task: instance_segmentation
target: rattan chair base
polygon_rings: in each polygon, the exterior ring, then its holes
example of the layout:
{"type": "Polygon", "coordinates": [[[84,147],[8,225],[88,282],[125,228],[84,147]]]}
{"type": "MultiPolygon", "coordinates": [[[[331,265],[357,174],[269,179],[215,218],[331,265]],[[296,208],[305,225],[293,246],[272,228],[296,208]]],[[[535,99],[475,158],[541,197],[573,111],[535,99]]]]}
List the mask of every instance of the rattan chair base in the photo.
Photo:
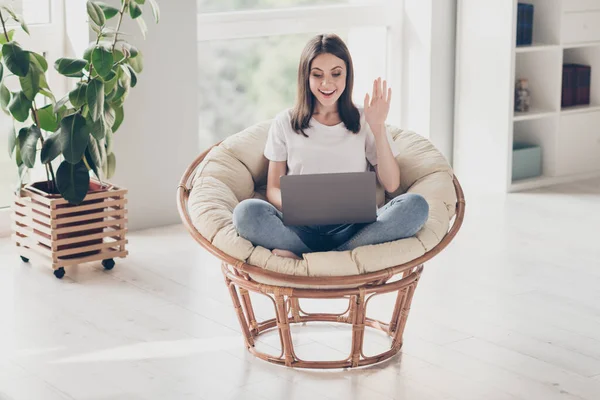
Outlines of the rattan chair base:
{"type": "Polygon", "coordinates": [[[324,369],[355,368],[379,363],[396,355],[402,347],[402,339],[412,300],[423,266],[418,266],[398,276],[398,280],[348,289],[299,289],[260,284],[227,263],[223,263],[222,267],[225,278],[244,337],[246,346],[250,353],[263,360],[283,366],[301,368],[324,369]],[[290,324],[313,322],[352,324],[352,342],[348,357],[342,360],[321,361],[304,360],[296,355],[290,324]],[[395,305],[389,323],[366,317],[367,304],[372,297],[386,293],[397,293],[395,305]],[[348,299],[348,308],[342,313],[308,313],[302,310],[300,302],[302,298],[321,299],[348,299]],[[365,328],[372,328],[383,332],[391,338],[391,344],[388,350],[377,355],[365,356],[363,346],[365,328]],[[274,318],[259,322],[256,318],[250,297],[250,292],[267,296],[274,304],[274,318]],[[255,345],[257,338],[262,334],[273,331],[274,328],[278,331],[282,349],[280,354],[268,354],[257,349],[255,345]]]}

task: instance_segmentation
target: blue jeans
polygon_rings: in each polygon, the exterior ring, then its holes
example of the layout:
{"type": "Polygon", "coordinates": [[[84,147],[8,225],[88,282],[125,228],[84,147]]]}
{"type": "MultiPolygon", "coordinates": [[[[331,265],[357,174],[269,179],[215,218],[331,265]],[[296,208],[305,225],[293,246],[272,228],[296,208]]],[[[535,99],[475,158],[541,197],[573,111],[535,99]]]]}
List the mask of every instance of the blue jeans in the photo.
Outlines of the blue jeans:
{"type": "Polygon", "coordinates": [[[419,231],[428,219],[429,207],[425,199],[417,194],[408,193],[396,197],[377,211],[377,220],[371,223],[306,226],[284,226],[282,218],[282,213],[271,204],[259,199],[247,199],[237,205],[233,213],[233,223],[239,235],[251,242],[256,246],[262,246],[270,250],[275,249],[288,250],[300,256],[304,253],[327,251],[335,250],[340,251],[351,250],[357,247],[362,246],[387,242],[413,236],[419,231]]]}

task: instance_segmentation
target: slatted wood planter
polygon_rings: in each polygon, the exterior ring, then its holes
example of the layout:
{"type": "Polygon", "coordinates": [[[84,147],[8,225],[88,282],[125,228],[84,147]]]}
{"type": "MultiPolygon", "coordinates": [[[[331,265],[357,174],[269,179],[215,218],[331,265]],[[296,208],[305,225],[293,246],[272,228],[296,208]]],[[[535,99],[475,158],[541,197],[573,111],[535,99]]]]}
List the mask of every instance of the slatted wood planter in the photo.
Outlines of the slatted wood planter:
{"type": "Polygon", "coordinates": [[[82,203],[76,206],[70,204],[58,195],[49,194],[37,188],[40,184],[26,186],[16,194],[12,210],[12,220],[13,239],[17,246],[22,260],[26,262],[30,260],[51,266],[57,278],[62,278],[65,273],[64,267],[88,262],[102,260],[103,267],[110,270],[115,266],[114,258],[122,258],[127,256],[126,243],[127,221],[126,198],[127,190],[110,185],[103,187],[97,182],[91,182],[90,190],[82,203]]]}

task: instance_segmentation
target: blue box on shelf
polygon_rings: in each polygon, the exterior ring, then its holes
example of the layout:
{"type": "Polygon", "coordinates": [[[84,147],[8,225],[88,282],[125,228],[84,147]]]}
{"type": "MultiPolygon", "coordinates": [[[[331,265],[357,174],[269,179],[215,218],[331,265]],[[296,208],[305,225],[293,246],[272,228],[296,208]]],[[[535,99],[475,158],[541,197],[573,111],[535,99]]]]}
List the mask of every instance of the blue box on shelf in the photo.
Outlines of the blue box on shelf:
{"type": "Polygon", "coordinates": [[[532,39],[533,33],[534,11],[534,5],[525,3],[518,3],[517,14],[517,19],[516,46],[531,45],[533,41],[532,39]]]}
{"type": "Polygon", "coordinates": [[[512,180],[515,181],[523,179],[537,177],[542,175],[542,150],[540,146],[534,144],[523,142],[514,142],[513,146],[512,180]]]}

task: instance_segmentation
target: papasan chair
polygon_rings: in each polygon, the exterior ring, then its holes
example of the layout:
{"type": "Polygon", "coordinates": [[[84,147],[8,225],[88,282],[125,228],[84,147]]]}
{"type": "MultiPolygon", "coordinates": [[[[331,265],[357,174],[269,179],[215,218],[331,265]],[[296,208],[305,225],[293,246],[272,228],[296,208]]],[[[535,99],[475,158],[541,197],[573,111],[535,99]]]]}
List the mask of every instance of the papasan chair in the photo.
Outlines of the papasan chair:
{"type": "Polygon", "coordinates": [[[463,191],[448,162],[428,140],[415,133],[387,125],[388,129],[400,151],[397,161],[401,171],[401,186],[395,193],[387,193],[378,184],[377,201],[380,206],[401,193],[410,192],[424,196],[429,205],[430,215],[425,225],[415,236],[391,242],[360,247],[350,251],[305,253],[302,260],[279,257],[267,249],[253,244],[237,234],[232,219],[233,208],[244,199],[253,198],[265,199],[268,164],[263,152],[271,121],[265,121],[241,131],[207,150],[194,160],[184,173],[177,190],[179,212],[185,226],[197,242],[222,261],[222,270],[249,352],[264,360],[289,367],[310,368],[352,368],[378,363],[399,353],[413,296],[425,262],[437,255],[452,241],[462,224],[465,208],[463,191]],[[352,325],[352,341],[348,357],[342,360],[303,360],[295,353],[290,324],[320,321],[352,325]],[[367,317],[367,306],[371,297],[395,292],[395,304],[390,320],[385,322],[367,317]],[[346,299],[348,306],[344,313],[306,313],[301,306],[302,299],[346,299]],[[363,350],[365,328],[375,328],[390,336],[388,351],[366,357],[363,350]],[[281,354],[269,354],[258,350],[255,344],[258,336],[275,328],[279,331],[281,354]],[[257,321],[250,294],[267,296],[274,304],[273,319],[257,321]]]}

